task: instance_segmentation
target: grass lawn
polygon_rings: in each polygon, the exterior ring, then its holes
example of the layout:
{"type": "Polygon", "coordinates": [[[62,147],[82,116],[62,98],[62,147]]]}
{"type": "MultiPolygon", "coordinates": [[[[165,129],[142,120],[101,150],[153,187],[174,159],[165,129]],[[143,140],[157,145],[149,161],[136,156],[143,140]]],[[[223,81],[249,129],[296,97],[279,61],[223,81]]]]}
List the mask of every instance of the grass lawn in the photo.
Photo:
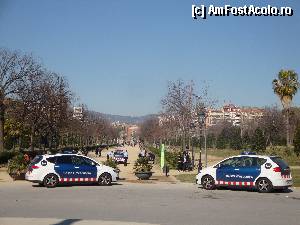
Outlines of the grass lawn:
{"type": "Polygon", "coordinates": [[[296,187],[300,187],[300,169],[292,169],[292,175],[295,188],[296,187]]]}
{"type": "Polygon", "coordinates": [[[175,175],[176,179],[177,179],[181,182],[188,183],[195,183],[196,181],[196,175],[198,174],[181,174],[179,175],[175,175]]]}
{"type": "MultiPolygon", "coordinates": [[[[218,157],[225,158],[232,156],[238,155],[241,154],[241,151],[237,150],[227,149],[208,149],[207,154],[210,155],[218,157]]],[[[202,153],[203,154],[204,154],[203,150],[202,153]]]]}

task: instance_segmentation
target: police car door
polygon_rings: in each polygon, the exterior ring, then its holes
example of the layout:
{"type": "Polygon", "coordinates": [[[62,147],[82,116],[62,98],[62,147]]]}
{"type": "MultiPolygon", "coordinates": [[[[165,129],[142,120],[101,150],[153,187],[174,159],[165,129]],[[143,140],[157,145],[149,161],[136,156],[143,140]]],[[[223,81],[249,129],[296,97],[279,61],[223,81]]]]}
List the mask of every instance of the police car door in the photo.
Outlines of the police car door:
{"type": "Polygon", "coordinates": [[[257,157],[244,156],[246,157],[242,157],[243,163],[239,169],[239,176],[238,176],[236,181],[243,182],[247,182],[247,184],[252,186],[253,184],[253,183],[260,174],[261,172],[261,166],[258,164],[257,157]]]}
{"type": "Polygon", "coordinates": [[[78,181],[96,181],[97,175],[97,168],[94,162],[91,160],[87,158],[79,156],[73,156],[72,159],[73,162],[75,167],[76,179],[77,177],[78,181]]]}
{"type": "Polygon", "coordinates": [[[241,161],[240,157],[232,157],[234,158],[230,158],[220,163],[216,171],[216,178],[218,182],[222,185],[229,185],[231,181],[232,182],[236,181],[236,177],[238,173],[239,175],[239,169],[240,169],[239,165],[241,162],[241,161]]]}
{"type": "Polygon", "coordinates": [[[70,181],[70,178],[74,178],[75,173],[75,169],[72,163],[72,160],[70,155],[65,155],[61,156],[58,156],[56,162],[56,163],[54,167],[56,173],[60,176],[61,180],[66,181],[66,182],[70,181]]]}

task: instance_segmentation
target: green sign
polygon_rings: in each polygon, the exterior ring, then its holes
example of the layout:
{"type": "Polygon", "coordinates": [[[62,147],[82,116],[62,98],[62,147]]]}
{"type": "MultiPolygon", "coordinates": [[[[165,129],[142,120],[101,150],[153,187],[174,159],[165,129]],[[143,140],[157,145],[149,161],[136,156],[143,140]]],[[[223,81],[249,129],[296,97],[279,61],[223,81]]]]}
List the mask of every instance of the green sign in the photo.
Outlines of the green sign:
{"type": "Polygon", "coordinates": [[[165,148],[164,144],[161,144],[160,148],[161,154],[161,168],[163,168],[165,164],[165,148]]]}

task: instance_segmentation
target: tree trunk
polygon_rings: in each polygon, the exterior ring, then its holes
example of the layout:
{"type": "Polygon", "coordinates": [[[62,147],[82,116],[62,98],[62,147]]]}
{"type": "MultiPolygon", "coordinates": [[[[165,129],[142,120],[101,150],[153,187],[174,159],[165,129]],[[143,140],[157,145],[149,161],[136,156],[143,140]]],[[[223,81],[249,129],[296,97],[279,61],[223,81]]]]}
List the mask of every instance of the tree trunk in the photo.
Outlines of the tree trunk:
{"type": "Polygon", "coordinates": [[[185,141],[186,137],[185,132],[182,137],[182,150],[185,151],[186,149],[186,139],[185,141]]]}
{"type": "Polygon", "coordinates": [[[33,124],[31,128],[30,141],[30,147],[31,151],[34,151],[34,135],[35,129],[33,124]]]}
{"type": "Polygon", "coordinates": [[[291,144],[290,141],[290,133],[289,118],[289,108],[287,108],[286,111],[286,137],[287,145],[289,148],[291,144]]]}
{"type": "Polygon", "coordinates": [[[5,116],[4,118],[5,112],[5,106],[3,102],[3,100],[0,104],[0,152],[3,152],[4,150],[4,130],[5,116]]]}

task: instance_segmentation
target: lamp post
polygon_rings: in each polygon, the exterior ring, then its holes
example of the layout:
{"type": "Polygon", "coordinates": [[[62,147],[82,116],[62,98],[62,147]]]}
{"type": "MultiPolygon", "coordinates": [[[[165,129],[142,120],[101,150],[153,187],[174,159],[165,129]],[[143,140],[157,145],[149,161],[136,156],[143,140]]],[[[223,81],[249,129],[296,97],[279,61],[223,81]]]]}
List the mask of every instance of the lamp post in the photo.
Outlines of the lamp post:
{"type": "Polygon", "coordinates": [[[199,112],[198,117],[199,115],[199,119],[200,129],[202,126],[203,131],[204,141],[204,146],[205,162],[205,167],[207,167],[207,143],[206,126],[206,115],[205,108],[201,108],[203,109],[199,112]]]}

